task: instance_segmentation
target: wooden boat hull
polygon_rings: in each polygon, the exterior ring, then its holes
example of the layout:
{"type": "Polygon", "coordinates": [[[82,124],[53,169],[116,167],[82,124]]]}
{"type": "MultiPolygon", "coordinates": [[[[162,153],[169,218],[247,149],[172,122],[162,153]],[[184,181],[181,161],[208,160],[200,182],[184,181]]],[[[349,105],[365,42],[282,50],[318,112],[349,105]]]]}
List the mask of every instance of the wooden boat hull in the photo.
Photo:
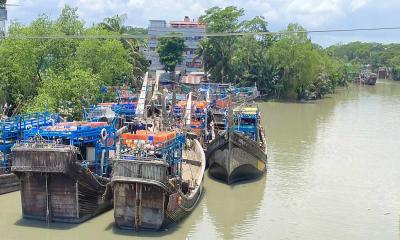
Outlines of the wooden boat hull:
{"type": "Polygon", "coordinates": [[[138,180],[131,179],[131,181],[118,181],[114,183],[114,218],[116,223],[119,228],[140,231],[158,231],[178,222],[189,214],[196,205],[202,194],[202,185],[193,198],[189,199],[179,192],[178,191],[172,192],[168,189],[156,183],[147,183],[137,179],[138,180]]]}
{"type": "Polygon", "coordinates": [[[20,182],[18,178],[15,174],[4,174],[0,175],[0,195],[3,194],[12,192],[17,191],[20,189],[20,182]]]}
{"type": "Polygon", "coordinates": [[[83,167],[77,161],[77,153],[72,151],[64,150],[52,150],[24,148],[14,148],[14,163],[12,167],[13,172],[17,175],[21,183],[21,192],[22,214],[24,218],[54,222],[80,223],[111,208],[112,206],[112,199],[106,199],[102,197],[106,189],[106,179],[100,179],[83,167]]]}
{"type": "Polygon", "coordinates": [[[203,149],[198,141],[194,139],[195,145],[195,155],[201,159],[199,167],[200,169],[198,177],[195,181],[197,185],[189,195],[185,195],[175,182],[167,177],[168,165],[162,162],[157,163],[153,162],[136,160],[129,160],[125,161],[119,160],[115,160],[113,172],[112,183],[114,194],[114,218],[116,223],[119,228],[139,231],[143,230],[154,231],[159,231],[179,221],[191,213],[196,206],[201,197],[203,190],[203,181],[206,161],[203,149]]]}
{"type": "MultiPolygon", "coordinates": [[[[218,136],[208,146],[206,155],[209,168],[209,174],[213,177],[223,181],[229,184],[244,180],[256,179],[266,171],[267,158],[266,151],[260,148],[258,143],[253,141],[239,133],[233,132],[229,132],[218,136]]],[[[265,142],[263,146],[266,146],[265,142]]]]}

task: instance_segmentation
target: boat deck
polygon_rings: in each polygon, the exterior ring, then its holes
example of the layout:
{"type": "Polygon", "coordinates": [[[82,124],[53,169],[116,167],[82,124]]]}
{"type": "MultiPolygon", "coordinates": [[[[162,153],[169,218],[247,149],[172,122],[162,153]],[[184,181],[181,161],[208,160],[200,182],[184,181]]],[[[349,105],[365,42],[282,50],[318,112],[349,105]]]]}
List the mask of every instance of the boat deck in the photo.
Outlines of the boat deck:
{"type": "Polygon", "coordinates": [[[189,181],[189,186],[193,188],[198,184],[199,174],[202,174],[202,164],[201,160],[202,160],[195,151],[190,149],[190,150],[183,151],[182,175],[182,177],[183,181],[189,181]]]}

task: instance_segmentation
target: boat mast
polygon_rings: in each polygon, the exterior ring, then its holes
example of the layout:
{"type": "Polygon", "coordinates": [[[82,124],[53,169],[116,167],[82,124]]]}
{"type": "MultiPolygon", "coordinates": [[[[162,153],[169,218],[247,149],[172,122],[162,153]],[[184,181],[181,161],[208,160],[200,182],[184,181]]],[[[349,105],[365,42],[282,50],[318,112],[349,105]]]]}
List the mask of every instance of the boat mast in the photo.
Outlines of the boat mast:
{"type": "Polygon", "coordinates": [[[152,95],[152,100],[157,100],[157,96],[159,95],[159,91],[158,90],[159,86],[160,72],[158,71],[157,70],[154,84],[153,97],[152,95]]]}
{"type": "Polygon", "coordinates": [[[143,82],[139,98],[138,102],[138,106],[137,106],[135,114],[139,117],[143,117],[145,112],[145,106],[146,98],[148,87],[148,72],[146,72],[143,82]]]}
{"type": "Polygon", "coordinates": [[[191,122],[191,116],[192,100],[192,92],[189,92],[187,99],[185,113],[184,117],[185,121],[185,125],[188,127],[190,126],[191,122]]]}

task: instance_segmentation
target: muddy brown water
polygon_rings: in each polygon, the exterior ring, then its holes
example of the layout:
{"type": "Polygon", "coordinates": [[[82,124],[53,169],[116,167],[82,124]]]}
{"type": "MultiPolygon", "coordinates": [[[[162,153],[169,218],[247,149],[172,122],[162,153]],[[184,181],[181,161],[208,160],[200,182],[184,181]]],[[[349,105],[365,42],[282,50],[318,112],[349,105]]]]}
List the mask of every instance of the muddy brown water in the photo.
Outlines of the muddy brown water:
{"type": "Polygon", "coordinates": [[[39,239],[44,240],[101,239],[149,239],[153,238],[168,239],[375,239],[400,239],[400,82],[386,81],[380,81],[374,86],[353,86],[347,89],[340,89],[337,94],[316,102],[303,104],[295,103],[269,102],[260,104],[268,143],[269,156],[268,171],[266,175],[257,181],[230,186],[215,181],[206,176],[204,182],[205,193],[198,206],[192,214],[182,222],[166,231],[155,233],[139,233],[120,230],[113,224],[113,210],[109,211],[86,222],[78,225],[46,223],[21,219],[20,193],[17,192],[0,196],[0,239],[39,239]]]}

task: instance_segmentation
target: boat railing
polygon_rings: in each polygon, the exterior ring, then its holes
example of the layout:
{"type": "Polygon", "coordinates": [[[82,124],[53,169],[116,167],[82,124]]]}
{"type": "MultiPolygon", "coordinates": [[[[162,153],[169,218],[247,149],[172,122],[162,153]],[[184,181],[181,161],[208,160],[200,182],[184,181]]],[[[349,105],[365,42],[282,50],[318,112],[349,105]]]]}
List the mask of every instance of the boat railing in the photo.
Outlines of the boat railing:
{"type": "Polygon", "coordinates": [[[119,159],[114,161],[113,168],[113,179],[124,178],[132,178],[150,180],[162,182],[166,182],[167,180],[166,170],[167,166],[161,159],[156,160],[156,158],[151,158],[153,159],[149,160],[134,161],[126,159],[119,159]]]}
{"type": "Polygon", "coordinates": [[[40,149],[44,150],[53,151],[56,149],[66,149],[70,150],[79,151],[79,148],[73,145],[69,145],[63,144],[60,142],[56,140],[38,139],[28,138],[30,139],[24,140],[18,140],[14,146],[14,149],[23,148],[27,148],[40,149]]]}
{"type": "Polygon", "coordinates": [[[14,157],[11,169],[14,172],[36,172],[59,173],[66,173],[71,170],[78,160],[79,149],[75,146],[59,144],[60,143],[40,140],[35,140],[33,141],[28,141],[17,143],[12,150],[14,157]]]}

